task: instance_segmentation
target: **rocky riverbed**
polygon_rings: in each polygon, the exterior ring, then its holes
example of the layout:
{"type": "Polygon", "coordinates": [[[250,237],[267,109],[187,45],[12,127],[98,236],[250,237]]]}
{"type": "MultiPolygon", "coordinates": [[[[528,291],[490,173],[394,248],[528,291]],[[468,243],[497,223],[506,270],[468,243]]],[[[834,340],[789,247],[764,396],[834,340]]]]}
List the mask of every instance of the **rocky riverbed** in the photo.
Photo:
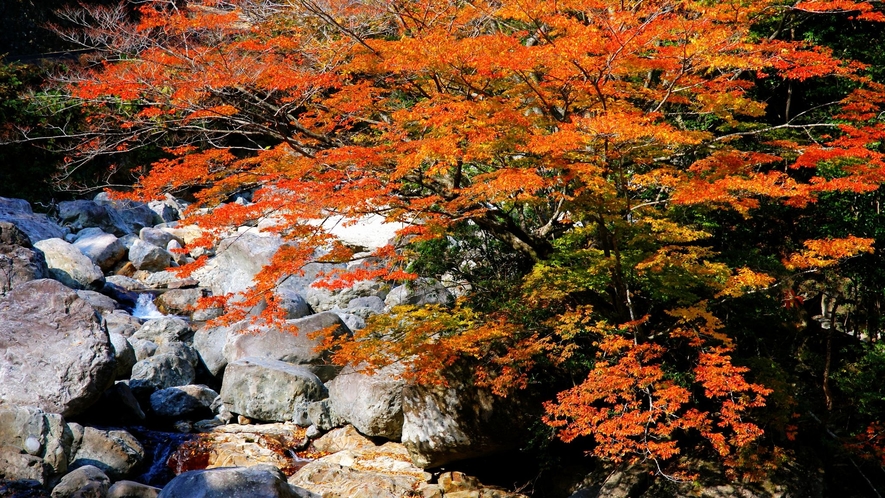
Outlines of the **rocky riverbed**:
{"type": "MultiPolygon", "coordinates": [[[[393,367],[369,376],[352,367],[341,369],[317,351],[312,331],[331,329],[340,336],[365,326],[365,319],[399,303],[451,302],[451,293],[436,281],[424,280],[418,286],[391,288],[369,281],[335,293],[310,286],[317,274],[333,265],[312,265],[303,276],[293,276],[276,290],[297,335],[244,322],[209,328],[200,324],[217,313],[193,306],[203,296],[242,292],[284,242],[254,226],[232,230],[214,249],[189,249],[201,230],[178,223],[184,204],[174,198],[148,204],[109,200],[103,193],[94,199],[60,203],[52,217],[34,212],[25,200],[0,198],[0,351],[0,490],[4,496],[100,497],[319,496],[521,496],[511,491],[490,487],[463,473],[440,470],[441,465],[516,447],[518,432],[505,404],[463,381],[443,389],[406,385],[393,367]],[[190,278],[181,279],[168,269],[205,254],[210,262],[190,278]]],[[[356,233],[360,244],[383,244],[390,232],[374,228],[356,233]]]]}

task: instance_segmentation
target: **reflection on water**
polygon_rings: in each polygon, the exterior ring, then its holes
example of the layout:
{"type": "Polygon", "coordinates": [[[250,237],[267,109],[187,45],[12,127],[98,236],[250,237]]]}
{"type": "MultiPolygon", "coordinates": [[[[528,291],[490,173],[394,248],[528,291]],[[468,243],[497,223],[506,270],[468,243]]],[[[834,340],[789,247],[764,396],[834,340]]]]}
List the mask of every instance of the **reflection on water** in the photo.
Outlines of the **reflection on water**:
{"type": "Polygon", "coordinates": [[[172,432],[164,432],[151,430],[143,427],[130,427],[126,429],[135,436],[142,444],[145,450],[144,472],[132,480],[157,487],[162,487],[176,476],[167,464],[169,457],[184,443],[197,437],[193,434],[187,434],[172,432]]]}

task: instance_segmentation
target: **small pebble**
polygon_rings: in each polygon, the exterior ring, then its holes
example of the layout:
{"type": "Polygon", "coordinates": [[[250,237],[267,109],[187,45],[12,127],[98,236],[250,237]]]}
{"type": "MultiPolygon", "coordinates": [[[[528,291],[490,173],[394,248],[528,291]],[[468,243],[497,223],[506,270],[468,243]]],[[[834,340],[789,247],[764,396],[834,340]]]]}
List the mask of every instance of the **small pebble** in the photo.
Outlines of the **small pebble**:
{"type": "Polygon", "coordinates": [[[24,443],[24,447],[25,451],[31,455],[37,455],[41,449],[41,445],[39,439],[34,436],[29,436],[24,443]]]}

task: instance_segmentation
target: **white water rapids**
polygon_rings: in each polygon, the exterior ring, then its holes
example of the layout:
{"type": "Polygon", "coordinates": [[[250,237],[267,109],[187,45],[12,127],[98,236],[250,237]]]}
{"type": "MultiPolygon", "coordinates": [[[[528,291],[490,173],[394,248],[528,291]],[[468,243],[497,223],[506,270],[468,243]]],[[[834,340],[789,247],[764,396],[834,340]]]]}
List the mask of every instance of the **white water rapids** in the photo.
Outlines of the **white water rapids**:
{"type": "Polygon", "coordinates": [[[138,297],[135,307],[132,312],[132,316],[142,319],[151,319],[164,317],[165,315],[160,312],[153,302],[154,296],[149,293],[141,293],[138,297]]]}

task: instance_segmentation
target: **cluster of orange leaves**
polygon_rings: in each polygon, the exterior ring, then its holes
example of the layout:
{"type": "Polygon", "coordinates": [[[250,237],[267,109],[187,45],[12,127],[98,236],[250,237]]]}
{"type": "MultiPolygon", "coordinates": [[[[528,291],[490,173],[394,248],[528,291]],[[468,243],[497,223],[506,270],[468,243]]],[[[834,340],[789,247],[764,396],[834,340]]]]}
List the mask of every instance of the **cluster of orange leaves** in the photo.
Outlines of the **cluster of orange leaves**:
{"type": "Polygon", "coordinates": [[[739,451],[762,435],[762,429],[745,418],[753,408],[764,406],[766,397],[772,390],[746,380],[743,376],[749,369],[732,364],[728,346],[710,346],[710,341],[719,342],[718,321],[703,310],[673,310],[674,315],[682,316],[680,323],[672,332],[673,337],[686,338],[694,356],[694,366],[687,378],[667,368],[667,347],[649,342],[640,343],[620,333],[606,333],[598,343],[596,362],[586,379],[580,384],[559,394],[555,402],[547,402],[545,422],[559,429],[560,437],[567,442],[582,436],[590,436],[596,443],[593,453],[614,462],[644,460],[663,461],[681,453],[679,437],[693,431],[702,435],[725,461],[734,461],[739,451]]]}
{"type": "Polygon", "coordinates": [[[867,427],[865,431],[857,435],[854,440],[845,444],[846,448],[852,452],[860,455],[869,460],[875,461],[881,465],[885,465],[885,428],[881,422],[874,422],[867,427]]]}
{"type": "Polygon", "coordinates": [[[504,316],[484,317],[469,308],[458,305],[451,309],[434,305],[422,307],[402,306],[394,309],[391,315],[375,317],[367,328],[354,332],[353,338],[324,336],[325,348],[333,351],[334,361],[339,364],[359,365],[363,371],[370,373],[393,364],[399,365],[401,374],[407,380],[423,384],[447,385],[446,372],[448,368],[470,358],[476,384],[488,388],[497,395],[506,396],[527,386],[530,374],[541,355],[555,356],[558,348],[549,338],[541,337],[536,333],[524,334],[504,316]]]}

